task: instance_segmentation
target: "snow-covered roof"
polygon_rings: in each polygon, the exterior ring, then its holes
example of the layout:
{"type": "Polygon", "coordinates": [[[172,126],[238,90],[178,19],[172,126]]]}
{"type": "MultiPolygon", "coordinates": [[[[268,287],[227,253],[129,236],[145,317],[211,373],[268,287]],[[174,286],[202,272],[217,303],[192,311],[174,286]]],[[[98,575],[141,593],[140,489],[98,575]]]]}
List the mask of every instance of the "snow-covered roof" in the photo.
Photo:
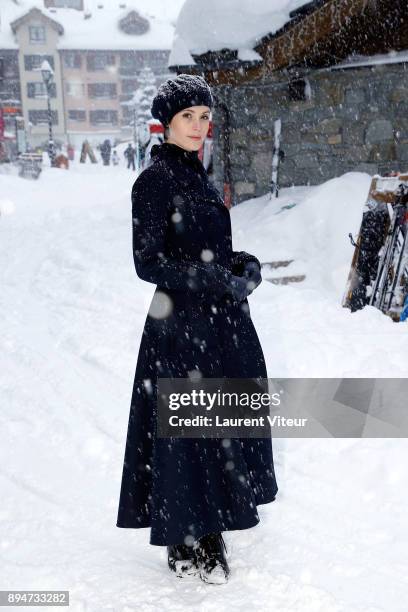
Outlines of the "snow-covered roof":
{"type": "Polygon", "coordinates": [[[176,19],[184,0],[173,0],[169,2],[165,0],[84,0],[85,11],[63,8],[50,9],[44,8],[44,0],[0,0],[0,49],[19,49],[9,23],[24,16],[33,8],[40,9],[44,15],[57,22],[63,27],[64,33],[60,36],[57,48],[62,49],[101,49],[122,50],[132,49],[151,50],[169,50],[172,45],[176,19]],[[137,11],[141,17],[149,21],[150,27],[146,33],[139,35],[127,34],[119,29],[118,22],[133,10],[137,11]],[[90,13],[90,17],[85,20],[85,13],[90,13]],[[97,6],[103,4],[103,9],[97,6]],[[120,7],[125,4],[125,8],[120,7]]]}
{"type": "Polygon", "coordinates": [[[307,0],[274,0],[270,3],[263,0],[209,0],[204,3],[193,0],[186,0],[182,7],[177,20],[174,40],[168,63],[169,66],[195,64],[191,54],[200,55],[209,51],[216,51],[224,48],[238,50],[238,57],[243,60],[260,58],[253,48],[262,37],[276,32],[290,20],[290,12],[310,2],[307,0]]]}

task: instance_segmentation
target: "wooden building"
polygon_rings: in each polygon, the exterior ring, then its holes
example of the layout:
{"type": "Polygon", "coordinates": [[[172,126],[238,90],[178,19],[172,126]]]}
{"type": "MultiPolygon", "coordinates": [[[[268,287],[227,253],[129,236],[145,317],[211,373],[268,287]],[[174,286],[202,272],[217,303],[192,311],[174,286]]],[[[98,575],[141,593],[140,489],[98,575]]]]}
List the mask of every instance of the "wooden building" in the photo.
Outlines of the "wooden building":
{"type": "Polygon", "coordinates": [[[237,49],[227,48],[198,55],[192,54],[195,64],[169,66],[173,72],[201,73],[211,85],[216,98],[214,113],[214,174],[217,185],[234,204],[245,199],[263,194],[269,190],[273,147],[273,128],[275,120],[280,118],[282,122],[282,145],[285,155],[280,171],[280,186],[317,184],[349,171],[362,171],[371,174],[408,170],[408,3],[404,0],[314,0],[290,14],[290,20],[280,29],[259,39],[253,47],[253,59],[241,60],[237,49]]]}

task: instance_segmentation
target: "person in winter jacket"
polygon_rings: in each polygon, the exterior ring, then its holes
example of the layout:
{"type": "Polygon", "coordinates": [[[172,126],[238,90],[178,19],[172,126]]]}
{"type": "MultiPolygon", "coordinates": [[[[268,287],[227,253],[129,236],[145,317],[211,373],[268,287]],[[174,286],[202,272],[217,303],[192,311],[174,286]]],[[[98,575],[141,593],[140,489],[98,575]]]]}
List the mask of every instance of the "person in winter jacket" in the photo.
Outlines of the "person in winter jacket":
{"type": "Polygon", "coordinates": [[[115,149],[112,154],[112,163],[115,167],[116,166],[119,164],[119,157],[117,153],[116,149],[115,149]]]}
{"type": "Polygon", "coordinates": [[[100,145],[100,150],[104,165],[110,165],[111,145],[109,139],[105,139],[101,146],[100,145]]]}
{"type": "Polygon", "coordinates": [[[278,489],[274,468],[271,438],[161,438],[157,436],[157,379],[195,376],[222,378],[267,378],[265,359],[250,313],[247,297],[261,282],[260,262],[255,256],[243,251],[233,251],[230,213],[198,157],[198,152],[207,134],[213,100],[210,88],[201,76],[181,74],[161,84],[153,101],[151,112],[166,128],[167,140],[151,148],[152,163],[140,173],[132,188],[133,256],[137,276],[156,286],[145,322],[136,367],[127,434],[117,520],[116,526],[126,528],[150,528],[150,545],[167,546],[168,567],[179,577],[196,574],[205,582],[214,584],[225,583],[230,574],[223,531],[248,529],[260,522],[256,506],[274,501],[278,489]]]}
{"type": "Polygon", "coordinates": [[[135,170],[135,157],[136,151],[132,146],[130,142],[124,152],[124,155],[128,162],[127,168],[128,170],[132,164],[132,169],[135,170]]]}

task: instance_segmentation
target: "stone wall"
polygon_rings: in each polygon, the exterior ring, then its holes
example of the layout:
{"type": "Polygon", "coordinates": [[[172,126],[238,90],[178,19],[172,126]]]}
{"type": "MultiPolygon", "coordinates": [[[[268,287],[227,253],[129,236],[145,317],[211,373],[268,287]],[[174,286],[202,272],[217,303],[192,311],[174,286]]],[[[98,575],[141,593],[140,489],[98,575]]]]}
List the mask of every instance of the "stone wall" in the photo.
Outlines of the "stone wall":
{"type": "MultiPolygon", "coordinates": [[[[231,119],[231,165],[235,202],[264,194],[270,187],[274,119],[282,119],[282,148],[285,153],[285,159],[280,168],[280,187],[295,185],[315,185],[349,171],[361,171],[371,174],[408,170],[408,62],[342,69],[310,71],[302,75],[310,83],[310,98],[300,101],[290,100],[288,88],[289,76],[282,73],[266,79],[232,88],[221,86],[214,89],[229,108],[231,119]]],[[[222,189],[222,119],[215,110],[215,183],[222,189]]]]}

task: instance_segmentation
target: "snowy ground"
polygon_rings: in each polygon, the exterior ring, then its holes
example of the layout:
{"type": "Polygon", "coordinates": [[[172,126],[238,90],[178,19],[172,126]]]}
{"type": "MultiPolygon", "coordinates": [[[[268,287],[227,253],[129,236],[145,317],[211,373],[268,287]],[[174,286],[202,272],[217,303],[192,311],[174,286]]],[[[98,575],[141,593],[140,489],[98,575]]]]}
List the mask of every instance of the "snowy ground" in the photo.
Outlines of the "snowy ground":
{"type": "MultiPolygon", "coordinates": [[[[142,327],[154,287],[140,280],[134,272],[131,248],[130,190],[136,175],[125,169],[123,159],[119,168],[73,164],[69,171],[46,168],[38,181],[23,180],[13,175],[0,175],[0,380],[2,441],[0,459],[1,504],[0,509],[0,589],[69,589],[72,611],[119,612],[245,610],[249,609],[300,612],[405,612],[408,588],[407,535],[408,469],[405,439],[274,439],[279,494],[275,503],[259,507],[261,523],[251,530],[228,532],[225,538],[232,548],[230,583],[222,586],[205,585],[198,577],[180,581],[167,571],[165,549],[148,545],[148,530],[119,530],[115,524],[132,383],[142,327]]],[[[269,202],[267,196],[243,204],[232,211],[235,248],[255,253],[263,261],[292,258],[296,261],[284,273],[306,274],[306,282],[280,287],[264,281],[249,299],[252,316],[266,354],[269,377],[379,377],[408,375],[408,325],[395,323],[372,307],[353,314],[340,306],[352,254],[348,233],[356,234],[370,180],[367,174],[351,173],[317,187],[282,190],[281,199],[269,202]],[[295,203],[295,207],[281,211],[280,207],[295,203]]]]}

